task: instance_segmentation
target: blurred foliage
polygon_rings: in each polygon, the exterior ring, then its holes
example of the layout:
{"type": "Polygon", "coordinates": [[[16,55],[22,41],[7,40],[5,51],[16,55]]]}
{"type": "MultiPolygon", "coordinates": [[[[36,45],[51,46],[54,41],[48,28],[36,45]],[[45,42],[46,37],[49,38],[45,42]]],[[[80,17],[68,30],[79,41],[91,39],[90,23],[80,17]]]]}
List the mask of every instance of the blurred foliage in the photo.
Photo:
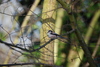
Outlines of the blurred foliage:
{"type": "MultiPolygon", "coordinates": [[[[85,33],[86,34],[88,27],[91,27],[89,25],[93,17],[97,10],[98,11],[100,8],[100,3],[98,0],[97,2],[95,1],[96,2],[89,0],[89,3],[88,0],[85,0],[86,5],[85,3],[84,5],[84,2],[80,2],[82,3],[81,6],[86,6],[88,7],[84,10],[86,11],[77,12],[79,13],[73,13],[75,14],[75,18],[77,21],[77,23],[84,38],[85,33]]],[[[88,46],[89,45],[88,47],[92,55],[92,51],[93,52],[95,47],[97,43],[98,38],[100,35],[100,28],[99,30],[100,24],[100,16],[99,19],[94,29],[94,33],[93,31],[92,36],[89,41],[89,42],[88,46]]],[[[66,55],[68,55],[68,52],[65,52],[66,50],[69,51],[70,47],[69,49],[70,46],[66,45],[60,43],[60,45],[64,47],[65,48],[61,48],[60,46],[59,51],[59,55],[58,55],[60,58],[63,53],[65,55],[63,64],[60,60],[62,59],[59,60],[58,58],[59,62],[58,60],[57,65],[64,65],[65,67],[66,63],[67,63],[69,62],[65,60],[67,60],[66,56],[67,57],[66,55]]],[[[63,33],[67,31],[71,30],[70,23],[68,16],[66,15],[66,11],[65,13],[65,17],[63,19],[64,21],[63,22],[62,31],[63,33]],[[65,28],[64,26],[65,24],[65,28]]],[[[72,34],[71,33],[69,38],[72,38],[73,41],[73,38],[76,42],[78,40],[74,37],[76,36],[72,34]]],[[[87,61],[85,57],[84,58],[81,63],[82,66],[84,62],[85,63],[87,61]]],[[[100,52],[99,54],[100,49],[99,49],[96,55],[96,56],[100,56],[100,52]]],[[[81,8],[83,9],[86,7],[81,8]]],[[[78,7],[80,7],[79,5],[78,7]]]]}
{"type": "Polygon", "coordinates": [[[0,33],[0,38],[3,40],[5,40],[7,35],[6,34],[4,35],[1,31],[0,33]]]}

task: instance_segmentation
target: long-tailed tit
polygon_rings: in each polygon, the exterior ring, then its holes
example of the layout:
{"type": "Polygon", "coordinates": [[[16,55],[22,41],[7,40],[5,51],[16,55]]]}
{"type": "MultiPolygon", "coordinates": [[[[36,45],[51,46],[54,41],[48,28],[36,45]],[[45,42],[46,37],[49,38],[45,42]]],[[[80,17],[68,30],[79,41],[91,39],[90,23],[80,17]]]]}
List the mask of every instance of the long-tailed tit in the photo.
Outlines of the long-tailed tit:
{"type": "Polygon", "coordinates": [[[51,30],[48,30],[47,34],[49,38],[53,39],[62,38],[61,36],[55,33],[51,30]]]}
{"type": "Polygon", "coordinates": [[[63,42],[71,44],[68,42],[69,39],[61,36],[55,33],[51,30],[48,30],[47,34],[49,38],[54,39],[58,39],[62,41],[63,42]]]}
{"type": "Polygon", "coordinates": [[[49,38],[54,39],[58,39],[62,41],[63,42],[71,44],[67,41],[68,39],[61,36],[55,33],[51,30],[48,30],[47,34],[49,38]]]}

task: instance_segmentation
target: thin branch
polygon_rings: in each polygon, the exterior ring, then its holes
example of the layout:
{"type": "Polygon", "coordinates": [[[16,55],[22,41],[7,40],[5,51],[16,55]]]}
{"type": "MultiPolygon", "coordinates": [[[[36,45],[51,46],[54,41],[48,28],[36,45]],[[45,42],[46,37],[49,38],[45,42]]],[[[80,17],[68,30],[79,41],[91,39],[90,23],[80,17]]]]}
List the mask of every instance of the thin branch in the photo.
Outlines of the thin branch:
{"type": "Polygon", "coordinates": [[[25,49],[13,44],[5,42],[0,39],[0,43],[2,43],[9,47],[10,46],[20,49],[27,52],[32,52],[37,51],[44,47],[52,41],[55,39],[51,39],[43,45],[36,49],[31,50],[25,49]]]}
{"type": "Polygon", "coordinates": [[[93,52],[92,57],[94,58],[100,46],[100,36],[97,42],[96,46],[93,52]]]}
{"type": "Polygon", "coordinates": [[[55,67],[62,67],[64,66],[59,66],[47,64],[41,63],[29,62],[31,63],[20,63],[8,64],[0,64],[0,66],[16,66],[21,65],[19,66],[24,65],[43,65],[55,67]]]}

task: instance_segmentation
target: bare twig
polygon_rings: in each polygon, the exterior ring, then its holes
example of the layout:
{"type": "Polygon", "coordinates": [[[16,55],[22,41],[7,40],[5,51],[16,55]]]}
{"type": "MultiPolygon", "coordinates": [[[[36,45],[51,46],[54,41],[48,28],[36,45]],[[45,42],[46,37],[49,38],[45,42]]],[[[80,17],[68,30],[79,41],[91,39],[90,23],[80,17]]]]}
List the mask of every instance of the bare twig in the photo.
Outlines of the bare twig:
{"type": "Polygon", "coordinates": [[[55,67],[62,67],[64,66],[59,66],[47,64],[41,63],[29,62],[31,63],[20,63],[8,64],[0,64],[0,66],[13,66],[26,65],[42,65],[55,67]]]}
{"type": "Polygon", "coordinates": [[[97,52],[99,47],[100,47],[100,36],[97,43],[97,44],[93,52],[92,57],[94,58],[97,52]]]}
{"type": "Polygon", "coordinates": [[[31,50],[25,49],[13,44],[5,42],[0,39],[0,43],[2,43],[9,47],[14,47],[22,50],[28,52],[32,52],[37,51],[44,47],[52,41],[55,39],[51,39],[43,45],[36,49],[31,50]]]}

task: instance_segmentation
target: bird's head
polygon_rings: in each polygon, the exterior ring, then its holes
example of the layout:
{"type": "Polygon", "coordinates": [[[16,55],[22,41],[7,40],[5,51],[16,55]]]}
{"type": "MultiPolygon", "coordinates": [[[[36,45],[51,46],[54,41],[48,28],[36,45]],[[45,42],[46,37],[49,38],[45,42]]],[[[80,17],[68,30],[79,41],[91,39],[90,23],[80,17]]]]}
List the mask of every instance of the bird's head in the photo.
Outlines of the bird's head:
{"type": "Polygon", "coordinates": [[[52,30],[48,30],[48,33],[52,33],[53,31],[52,30]]]}

